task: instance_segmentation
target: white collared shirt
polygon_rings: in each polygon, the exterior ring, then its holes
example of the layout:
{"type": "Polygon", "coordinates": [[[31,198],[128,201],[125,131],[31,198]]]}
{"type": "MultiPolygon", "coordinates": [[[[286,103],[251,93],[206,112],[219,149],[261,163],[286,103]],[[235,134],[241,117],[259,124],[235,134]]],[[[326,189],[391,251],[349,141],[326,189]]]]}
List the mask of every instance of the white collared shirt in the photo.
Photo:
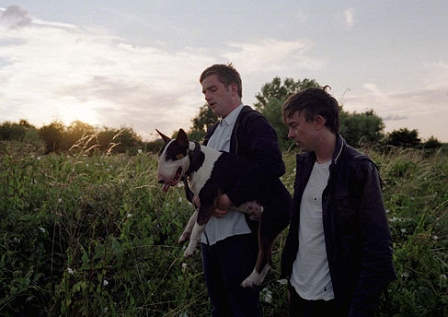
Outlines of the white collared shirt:
{"type": "MultiPolygon", "coordinates": [[[[223,218],[211,217],[206,226],[205,232],[201,235],[201,242],[212,245],[231,236],[250,233],[251,231],[247,224],[244,213],[230,210],[223,218]]],[[[231,135],[237,119],[244,105],[242,104],[236,108],[224,118],[222,118],[220,123],[215,130],[208,143],[207,144],[208,147],[221,151],[229,152],[230,146],[231,135]]]]}

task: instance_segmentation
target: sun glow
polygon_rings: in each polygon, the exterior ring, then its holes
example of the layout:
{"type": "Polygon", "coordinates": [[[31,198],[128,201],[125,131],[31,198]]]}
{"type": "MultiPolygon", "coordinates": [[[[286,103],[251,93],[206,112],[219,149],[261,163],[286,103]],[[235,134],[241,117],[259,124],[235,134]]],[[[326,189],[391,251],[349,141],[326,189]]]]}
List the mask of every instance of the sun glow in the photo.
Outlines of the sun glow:
{"type": "Polygon", "coordinates": [[[68,105],[60,106],[58,110],[58,119],[62,121],[66,126],[68,126],[75,121],[80,121],[87,124],[94,126],[100,124],[98,117],[97,112],[94,107],[84,104],[80,105],[76,104],[74,105],[68,105]]]}

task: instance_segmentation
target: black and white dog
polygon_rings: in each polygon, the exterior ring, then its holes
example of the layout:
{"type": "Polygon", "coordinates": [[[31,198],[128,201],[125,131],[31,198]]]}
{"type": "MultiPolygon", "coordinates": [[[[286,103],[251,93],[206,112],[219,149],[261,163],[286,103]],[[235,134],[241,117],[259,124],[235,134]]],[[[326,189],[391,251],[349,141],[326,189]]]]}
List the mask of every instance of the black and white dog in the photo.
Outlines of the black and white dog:
{"type": "MultiPolygon", "coordinates": [[[[252,164],[247,160],[235,155],[220,151],[189,141],[185,131],[180,129],[176,139],[172,139],[158,131],[165,143],[159,153],[158,164],[158,182],[164,185],[163,190],[167,191],[169,187],[177,185],[182,178],[186,177],[189,188],[195,197],[199,197],[200,205],[191,217],[186,228],[179,238],[179,242],[183,242],[190,237],[189,243],[184,253],[185,258],[191,256],[194,251],[203,231],[215,208],[218,197],[234,185],[237,180],[251,168],[252,164]]],[[[258,225],[258,236],[259,252],[254,270],[242,283],[242,287],[251,287],[260,285],[264,279],[272,262],[272,247],[277,236],[289,223],[291,196],[279,180],[278,185],[269,187],[269,195],[263,194],[255,201],[245,203],[235,209],[250,214],[262,212],[261,220],[258,225]],[[277,198],[271,200],[267,196],[277,198]]]]}

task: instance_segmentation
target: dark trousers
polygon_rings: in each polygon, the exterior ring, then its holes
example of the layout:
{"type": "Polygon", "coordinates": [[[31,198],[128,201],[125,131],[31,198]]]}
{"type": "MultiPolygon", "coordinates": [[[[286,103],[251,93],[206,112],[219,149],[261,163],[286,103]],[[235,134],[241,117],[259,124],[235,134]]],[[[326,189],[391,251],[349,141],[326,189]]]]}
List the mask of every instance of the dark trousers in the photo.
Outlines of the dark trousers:
{"type": "Polygon", "coordinates": [[[314,301],[306,300],[300,297],[297,293],[294,288],[290,286],[289,289],[290,294],[289,303],[289,313],[290,317],[342,317],[347,315],[343,313],[338,311],[337,311],[334,304],[334,300],[327,301],[319,300],[314,301]]]}
{"type": "Polygon", "coordinates": [[[206,284],[211,305],[211,316],[216,317],[262,317],[259,298],[259,290],[252,288],[243,288],[240,284],[252,271],[254,267],[258,251],[256,241],[251,233],[230,237],[211,246],[201,243],[202,260],[205,276],[206,284]]]}

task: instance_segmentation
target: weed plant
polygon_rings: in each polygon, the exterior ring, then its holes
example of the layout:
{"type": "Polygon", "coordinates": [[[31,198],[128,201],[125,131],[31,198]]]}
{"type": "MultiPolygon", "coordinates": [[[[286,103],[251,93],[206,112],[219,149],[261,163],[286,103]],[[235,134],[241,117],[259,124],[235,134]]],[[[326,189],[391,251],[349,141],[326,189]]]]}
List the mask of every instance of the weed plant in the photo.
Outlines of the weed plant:
{"type": "MultiPolygon", "coordinates": [[[[188,259],[183,258],[183,247],[176,242],[193,210],[185,199],[183,188],[172,188],[165,194],[156,180],[157,157],[153,154],[125,155],[88,155],[83,153],[42,156],[20,143],[0,143],[0,316],[150,316],[179,317],[208,316],[209,307],[199,253],[188,259]]],[[[384,184],[383,191],[394,241],[394,260],[398,278],[390,287],[382,299],[378,316],[428,316],[435,317],[448,315],[448,249],[448,157],[440,152],[428,155],[421,151],[399,150],[385,154],[365,149],[379,166],[384,184]]],[[[284,231],[274,246],[274,268],[270,271],[262,288],[262,302],[265,316],[287,316],[286,287],[278,283],[281,250],[286,236],[284,231]]],[[[282,180],[291,191],[294,178],[294,155],[288,152],[284,158],[288,169],[282,180]]]]}

